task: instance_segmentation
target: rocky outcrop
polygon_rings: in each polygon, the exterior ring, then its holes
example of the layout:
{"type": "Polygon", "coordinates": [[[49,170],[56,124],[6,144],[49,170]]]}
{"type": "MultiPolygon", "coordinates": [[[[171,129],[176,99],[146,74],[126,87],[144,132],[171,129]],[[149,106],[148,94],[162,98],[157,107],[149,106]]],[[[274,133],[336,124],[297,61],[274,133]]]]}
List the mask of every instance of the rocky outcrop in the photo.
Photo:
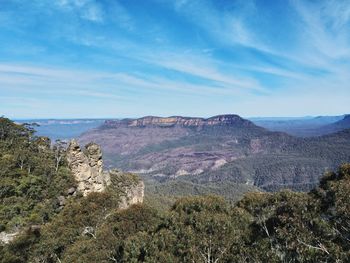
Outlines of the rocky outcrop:
{"type": "Polygon", "coordinates": [[[22,229],[16,229],[16,231],[10,233],[3,231],[4,232],[0,232],[0,245],[5,244],[9,244],[19,236],[25,233],[33,234],[37,236],[39,235],[41,228],[41,226],[39,225],[31,225],[27,227],[25,227],[22,229]]]}
{"type": "Polygon", "coordinates": [[[105,190],[107,186],[111,183],[109,173],[103,171],[102,153],[100,148],[97,144],[91,143],[85,146],[85,152],[82,151],[76,140],[72,140],[69,145],[67,151],[67,158],[68,164],[78,184],[77,190],[85,196],[92,192],[101,192],[105,190]]]}
{"type": "Polygon", "coordinates": [[[144,185],[143,181],[139,179],[139,177],[134,174],[128,173],[124,173],[117,170],[111,170],[110,173],[112,179],[113,191],[117,192],[120,199],[119,208],[121,209],[125,209],[134,204],[143,203],[144,195],[144,185]]]}
{"type": "Polygon", "coordinates": [[[0,244],[3,243],[3,244],[7,244],[11,242],[13,240],[18,236],[19,232],[8,233],[6,232],[0,232],[0,244]]]}
{"type": "Polygon", "coordinates": [[[141,181],[138,182],[138,183],[130,187],[125,188],[125,194],[121,198],[119,206],[120,209],[125,209],[134,204],[139,204],[143,203],[144,195],[144,183],[141,181]]]}
{"type": "MultiPolygon", "coordinates": [[[[124,209],[134,204],[141,203],[143,202],[144,194],[144,184],[136,175],[123,173],[116,170],[106,171],[103,170],[102,152],[100,146],[91,142],[85,146],[85,151],[82,151],[77,141],[73,140],[72,139],[67,150],[67,160],[70,168],[78,184],[77,191],[82,193],[85,196],[92,192],[101,192],[105,190],[107,186],[111,185],[112,191],[116,191],[120,198],[119,208],[124,209]]],[[[60,207],[65,206],[65,198],[61,195],[58,199],[60,207]]],[[[75,194],[75,188],[67,190],[69,195],[75,194]]]]}

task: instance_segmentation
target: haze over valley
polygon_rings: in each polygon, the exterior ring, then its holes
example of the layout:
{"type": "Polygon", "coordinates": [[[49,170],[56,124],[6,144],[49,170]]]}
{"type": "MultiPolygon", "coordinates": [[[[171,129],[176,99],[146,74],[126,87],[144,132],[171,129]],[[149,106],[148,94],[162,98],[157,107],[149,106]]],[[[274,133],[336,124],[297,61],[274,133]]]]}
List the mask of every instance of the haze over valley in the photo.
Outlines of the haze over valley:
{"type": "Polygon", "coordinates": [[[307,262],[348,263],[350,255],[350,0],[13,0],[0,0],[0,263],[233,263],[303,263],[307,262]]]}

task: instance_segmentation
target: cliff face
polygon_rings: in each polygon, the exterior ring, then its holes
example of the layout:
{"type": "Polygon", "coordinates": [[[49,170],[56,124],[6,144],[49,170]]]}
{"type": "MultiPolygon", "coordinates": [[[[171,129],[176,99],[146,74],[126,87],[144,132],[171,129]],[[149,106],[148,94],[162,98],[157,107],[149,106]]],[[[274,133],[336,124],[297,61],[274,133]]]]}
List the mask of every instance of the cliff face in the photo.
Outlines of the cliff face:
{"type": "Polygon", "coordinates": [[[141,180],[140,182],[133,186],[125,189],[125,196],[122,197],[119,205],[119,209],[125,209],[134,204],[138,204],[143,203],[144,195],[144,184],[141,180]]]}
{"type": "Polygon", "coordinates": [[[110,176],[108,172],[104,172],[103,169],[102,153],[100,147],[96,144],[91,143],[86,146],[86,154],[82,151],[78,143],[74,140],[72,140],[67,150],[67,160],[70,168],[78,184],[77,190],[85,196],[92,192],[100,192],[104,191],[106,187],[110,184],[110,176]]]}
{"type": "Polygon", "coordinates": [[[149,116],[137,119],[110,120],[106,121],[104,126],[107,128],[110,127],[147,127],[151,126],[168,127],[178,126],[185,127],[197,127],[221,125],[245,126],[254,126],[253,123],[240,117],[241,116],[230,114],[232,115],[220,115],[208,118],[197,118],[176,116],[168,117],[161,117],[149,116]]]}
{"type": "Polygon", "coordinates": [[[128,173],[124,173],[116,170],[111,170],[110,173],[113,186],[113,192],[117,192],[120,198],[119,209],[127,209],[130,205],[135,204],[142,203],[144,198],[144,183],[136,175],[128,173]]]}
{"type": "Polygon", "coordinates": [[[114,170],[110,171],[103,171],[102,151],[99,145],[92,143],[86,144],[84,153],[81,149],[78,143],[74,140],[72,140],[67,150],[67,160],[70,168],[78,184],[77,190],[85,196],[93,192],[101,192],[105,191],[107,186],[109,186],[113,181],[115,190],[119,192],[120,198],[120,203],[119,208],[124,209],[133,204],[142,203],[144,196],[144,186],[143,182],[133,175],[122,173],[114,170]]]}

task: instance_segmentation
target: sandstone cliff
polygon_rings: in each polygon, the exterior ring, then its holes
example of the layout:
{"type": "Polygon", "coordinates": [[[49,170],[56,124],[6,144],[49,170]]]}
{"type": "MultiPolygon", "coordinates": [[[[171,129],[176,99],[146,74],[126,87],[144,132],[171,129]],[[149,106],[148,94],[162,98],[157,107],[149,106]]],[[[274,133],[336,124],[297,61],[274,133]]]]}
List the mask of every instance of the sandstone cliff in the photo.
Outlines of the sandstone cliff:
{"type": "Polygon", "coordinates": [[[94,143],[87,144],[84,151],[82,151],[78,143],[74,140],[72,140],[69,145],[67,151],[67,160],[70,168],[78,184],[77,190],[85,196],[93,192],[102,192],[106,190],[107,186],[111,185],[111,189],[118,192],[120,199],[119,209],[124,209],[130,206],[130,205],[143,202],[144,194],[144,183],[135,175],[122,173],[116,170],[108,171],[103,171],[103,165],[102,154],[100,146],[94,143]]]}
{"type": "Polygon", "coordinates": [[[198,118],[177,116],[165,117],[147,116],[142,118],[136,119],[111,120],[107,120],[104,125],[106,128],[111,127],[125,126],[128,127],[147,127],[151,126],[166,127],[178,126],[185,127],[193,127],[214,126],[226,125],[245,126],[254,126],[254,124],[249,121],[244,119],[237,115],[231,114],[226,115],[220,115],[208,118],[198,118]]]}
{"type": "Polygon", "coordinates": [[[78,143],[74,140],[72,140],[67,150],[67,160],[70,168],[78,184],[77,190],[85,196],[92,192],[103,192],[110,183],[110,176],[108,172],[104,172],[103,169],[102,153],[100,147],[96,144],[91,143],[87,145],[85,149],[85,154],[81,149],[78,143]]]}
{"type": "Polygon", "coordinates": [[[132,204],[142,203],[144,198],[144,185],[143,181],[139,179],[139,177],[134,174],[128,173],[124,173],[117,170],[111,170],[109,172],[111,176],[112,186],[112,190],[117,193],[120,199],[119,206],[120,209],[124,209],[128,208],[132,204]]]}

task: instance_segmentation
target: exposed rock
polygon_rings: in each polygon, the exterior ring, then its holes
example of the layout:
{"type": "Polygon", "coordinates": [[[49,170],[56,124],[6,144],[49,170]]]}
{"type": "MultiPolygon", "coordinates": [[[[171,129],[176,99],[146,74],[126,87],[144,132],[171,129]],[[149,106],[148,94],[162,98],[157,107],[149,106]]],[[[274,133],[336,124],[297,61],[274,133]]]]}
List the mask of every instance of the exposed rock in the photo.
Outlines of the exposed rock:
{"type": "Polygon", "coordinates": [[[170,127],[174,126],[191,127],[197,127],[221,125],[247,126],[254,126],[253,123],[240,117],[240,116],[232,114],[226,115],[220,115],[205,119],[206,118],[201,118],[185,117],[179,116],[165,117],[147,116],[142,118],[136,119],[110,120],[105,121],[105,127],[116,127],[120,126],[135,127],[147,127],[151,126],[170,127]]]}
{"type": "Polygon", "coordinates": [[[19,233],[20,232],[9,233],[2,231],[4,232],[0,232],[0,243],[8,244],[9,243],[13,240],[15,239],[15,238],[19,233]]]}
{"type": "Polygon", "coordinates": [[[103,168],[102,153],[101,149],[99,145],[92,143],[90,143],[84,147],[86,147],[86,155],[88,158],[90,167],[91,167],[93,173],[100,174],[104,173],[103,172],[103,168]]]}
{"type": "Polygon", "coordinates": [[[116,170],[111,170],[110,172],[113,183],[113,185],[118,193],[120,197],[120,201],[119,206],[120,209],[125,209],[134,204],[138,204],[143,202],[144,196],[144,183],[140,180],[138,176],[128,173],[123,173],[116,170]]]}
{"type": "Polygon", "coordinates": [[[77,190],[85,196],[92,192],[100,192],[104,191],[106,187],[110,184],[110,176],[108,172],[104,172],[103,169],[102,153],[100,148],[97,144],[91,143],[85,146],[86,154],[82,151],[78,143],[74,140],[72,140],[69,145],[67,151],[67,158],[69,166],[78,184],[77,190]]]}
{"type": "Polygon", "coordinates": [[[0,245],[1,243],[5,244],[8,244],[14,240],[19,235],[27,232],[28,233],[36,235],[34,236],[38,236],[40,235],[41,227],[40,225],[30,225],[30,226],[20,229],[16,229],[14,232],[10,233],[3,231],[4,232],[0,232],[0,245]]]}
{"type": "Polygon", "coordinates": [[[260,139],[252,139],[250,142],[250,146],[253,153],[257,153],[263,150],[262,144],[260,139]]]}
{"type": "Polygon", "coordinates": [[[218,169],[222,166],[226,164],[228,162],[224,159],[220,159],[216,160],[213,167],[212,168],[213,170],[218,169]]]}
{"type": "Polygon", "coordinates": [[[144,195],[144,185],[143,181],[139,181],[139,183],[125,189],[125,194],[126,195],[122,196],[119,206],[120,209],[125,209],[134,204],[139,204],[143,203],[144,195]]]}
{"type": "MultiPolygon", "coordinates": [[[[144,196],[144,183],[136,176],[132,174],[126,174],[116,170],[108,171],[103,171],[102,151],[99,145],[92,143],[87,144],[83,153],[78,143],[74,140],[72,140],[67,150],[67,158],[69,166],[78,184],[77,189],[71,187],[68,191],[69,196],[70,195],[74,194],[76,190],[80,192],[85,196],[92,192],[101,192],[105,190],[107,186],[112,183],[111,176],[113,180],[113,186],[120,196],[120,203],[119,208],[124,209],[133,204],[142,203],[144,196]]],[[[65,202],[65,198],[61,196],[58,198],[60,206],[64,206],[65,202]]]]}
{"type": "Polygon", "coordinates": [[[187,175],[191,174],[187,171],[183,169],[181,169],[176,172],[176,176],[179,176],[187,175]]]}
{"type": "Polygon", "coordinates": [[[66,200],[64,196],[59,196],[58,199],[59,206],[65,206],[66,202],[66,200]]]}
{"type": "Polygon", "coordinates": [[[89,226],[88,226],[86,227],[85,227],[82,233],[83,236],[90,236],[95,237],[95,229],[93,227],[89,226]]]}
{"type": "Polygon", "coordinates": [[[68,189],[67,192],[68,195],[73,195],[75,193],[76,189],[73,187],[72,187],[68,189]]]}

